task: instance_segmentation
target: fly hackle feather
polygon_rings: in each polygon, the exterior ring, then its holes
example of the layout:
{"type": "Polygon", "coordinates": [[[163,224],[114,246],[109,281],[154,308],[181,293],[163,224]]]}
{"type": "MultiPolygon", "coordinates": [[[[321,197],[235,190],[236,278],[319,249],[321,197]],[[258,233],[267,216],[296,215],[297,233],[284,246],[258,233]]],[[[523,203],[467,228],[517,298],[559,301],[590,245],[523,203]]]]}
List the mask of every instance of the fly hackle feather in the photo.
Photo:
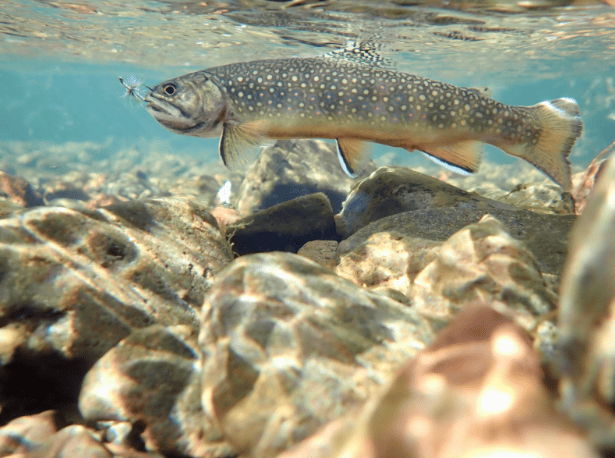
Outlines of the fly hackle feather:
{"type": "Polygon", "coordinates": [[[119,81],[126,90],[122,97],[130,101],[135,100],[139,103],[144,101],[144,99],[140,92],[141,81],[132,75],[130,75],[125,82],[124,77],[118,77],[119,81]]]}

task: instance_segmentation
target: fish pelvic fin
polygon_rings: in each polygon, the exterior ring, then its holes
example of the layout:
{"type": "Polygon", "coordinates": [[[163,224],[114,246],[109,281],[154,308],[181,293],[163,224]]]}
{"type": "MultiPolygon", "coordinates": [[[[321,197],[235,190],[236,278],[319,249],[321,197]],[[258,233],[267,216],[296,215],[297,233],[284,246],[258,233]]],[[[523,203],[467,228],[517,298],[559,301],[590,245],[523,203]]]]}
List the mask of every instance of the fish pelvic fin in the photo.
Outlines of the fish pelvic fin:
{"type": "Polygon", "coordinates": [[[445,145],[418,147],[427,157],[439,164],[454,172],[466,175],[474,173],[478,170],[482,159],[484,143],[474,140],[467,140],[445,145]]]}
{"type": "Polygon", "coordinates": [[[242,123],[235,120],[230,120],[224,123],[219,145],[219,150],[220,156],[225,166],[232,170],[236,169],[251,162],[257,157],[260,152],[260,147],[263,142],[262,123],[258,122],[252,122],[242,123]]]}
{"type": "Polygon", "coordinates": [[[369,152],[364,141],[350,138],[337,138],[336,143],[338,156],[343,169],[348,176],[355,178],[359,176],[361,172],[365,170],[366,165],[369,160],[369,152]]]}
{"type": "Polygon", "coordinates": [[[540,136],[535,144],[529,143],[498,146],[508,153],[522,158],[531,163],[545,173],[566,191],[571,191],[571,168],[568,157],[574,144],[582,132],[583,123],[579,116],[580,112],[577,103],[571,98],[562,98],[553,100],[542,102],[529,108],[534,112],[537,125],[540,131],[540,136]]]}

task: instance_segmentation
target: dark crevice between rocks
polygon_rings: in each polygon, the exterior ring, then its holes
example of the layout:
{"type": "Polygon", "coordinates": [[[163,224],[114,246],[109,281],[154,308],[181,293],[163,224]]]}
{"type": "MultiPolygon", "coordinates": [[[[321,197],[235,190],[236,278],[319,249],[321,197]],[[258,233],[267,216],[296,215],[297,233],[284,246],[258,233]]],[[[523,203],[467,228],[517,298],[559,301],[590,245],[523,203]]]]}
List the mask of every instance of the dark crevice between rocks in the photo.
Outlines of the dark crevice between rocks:
{"type": "MultiPolygon", "coordinates": [[[[5,313],[0,319],[0,328],[4,327],[12,323],[25,323],[31,321],[35,322],[32,326],[36,327],[40,321],[50,321],[54,322],[60,319],[65,313],[56,309],[51,309],[28,302],[21,302],[5,307],[5,313]]],[[[3,274],[0,269],[0,281],[3,274]]]]}
{"type": "Polygon", "coordinates": [[[26,351],[18,349],[14,354],[12,362],[4,366],[0,366],[0,398],[2,402],[2,409],[0,413],[0,426],[4,425],[13,419],[23,416],[36,414],[48,410],[61,409],[68,404],[77,402],[82,381],[91,364],[82,360],[68,360],[57,352],[33,355],[26,351]]]}

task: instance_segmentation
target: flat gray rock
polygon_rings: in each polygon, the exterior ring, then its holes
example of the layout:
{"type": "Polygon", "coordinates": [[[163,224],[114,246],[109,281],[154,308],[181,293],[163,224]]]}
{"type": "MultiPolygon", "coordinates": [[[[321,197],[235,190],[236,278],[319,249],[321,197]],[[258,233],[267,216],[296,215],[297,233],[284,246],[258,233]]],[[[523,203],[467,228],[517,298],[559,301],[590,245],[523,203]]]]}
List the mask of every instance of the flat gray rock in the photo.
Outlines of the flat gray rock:
{"type": "MultiPolygon", "coordinates": [[[[354,180],[345,174],[340,164],[334,144],[320,140],[285,140],[276,142],[273,146],[264,148],[246,174],[238,193],[236,207],[241,214],[246,216],[282,202],[313,193],[322,192],[328,197],[335,213],[339,212],[342,204],[354,180]]],[[[375,168],[371,162],[364,173],[370,173],[375,168]]]]}
{"type": "Polygon", "coordinates": [[[534,256],[542,273],[560,274],[567,254],[568,234],[576,218],[575,215],[542,214],[501,204],[501,207],[492,207],[465,205],[461,206],[424,208],[395,214],[377,220],[362,228],[340,243],[338,250],[340,254],[350,251],[374,234],[381,232],[394,232],[407,237],[413,237],[436,241],[444,241],[454,233],[466,226],[478,222],[484,215],[489,214],[497,218],[514,238],[524,243],[534,256]]]}
{"type": "Polygon", "coordinates": [[[328,197],[323,193],[315,193],[284,202],[256,213],[227,226],[225,230],[235,253],[241,255],[263,252],[276,251],[297,252],[306,242],[323,239],[332,240],[337,238],[335,219],[328,197]]]}

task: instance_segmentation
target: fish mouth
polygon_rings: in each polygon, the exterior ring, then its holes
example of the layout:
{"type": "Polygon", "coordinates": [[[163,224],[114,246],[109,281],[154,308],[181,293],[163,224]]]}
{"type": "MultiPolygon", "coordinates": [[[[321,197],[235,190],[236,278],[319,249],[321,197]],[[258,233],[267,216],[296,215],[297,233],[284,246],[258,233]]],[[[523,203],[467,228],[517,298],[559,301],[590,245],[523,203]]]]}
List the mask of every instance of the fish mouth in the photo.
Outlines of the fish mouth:
{"type": "Polygon", "coordinates": [[[178,130],[186,130],[194,127],[198,122],[187,116],[178,108],[172,104],[148,94],[143,100],[147,103],[146,110],[161,124],[169,129],[178,130]]]}

